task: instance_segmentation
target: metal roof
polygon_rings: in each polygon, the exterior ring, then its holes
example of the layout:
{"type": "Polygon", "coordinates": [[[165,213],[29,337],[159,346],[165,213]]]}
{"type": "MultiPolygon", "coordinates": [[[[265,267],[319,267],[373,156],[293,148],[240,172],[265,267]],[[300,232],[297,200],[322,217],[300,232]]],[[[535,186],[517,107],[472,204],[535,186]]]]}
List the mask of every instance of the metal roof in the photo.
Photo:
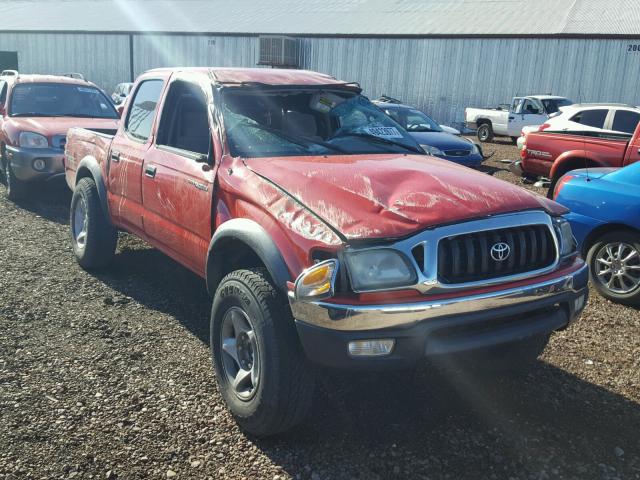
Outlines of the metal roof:
{"type": "Polygon", "coordinates": [[[328,0],[9,0],[2,0],[2,31],[51,31],[144,32],[234,34],[273,34],[339,36],[582,36],[640,36],[640,2],[635,0],[328,0]]]}

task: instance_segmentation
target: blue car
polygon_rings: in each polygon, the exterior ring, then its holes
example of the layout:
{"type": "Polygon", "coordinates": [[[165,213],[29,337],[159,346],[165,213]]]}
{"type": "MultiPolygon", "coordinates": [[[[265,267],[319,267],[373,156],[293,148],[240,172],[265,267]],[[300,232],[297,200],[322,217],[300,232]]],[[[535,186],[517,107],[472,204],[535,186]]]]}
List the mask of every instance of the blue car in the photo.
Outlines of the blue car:
{"type": "Polygon", "coordinates": [[[575,236],[590,268],[592,284],[603,296],[613,301],[629,305],[640,305],[640,161],[621,169],[602,168],[571,171],[558,181],[554,194],[555,200],[570,209],[571,213],[566,216],[570,222],[575,236]]]}
{"type": "Polygon", "coordinates": [[[382,102],[376,101],[375,104],[400,125],[414,138],[428,154],[470,167],[478,168],[481,164],[484,158],[478,146],[470,140],[444,131],[437,123],[424,113],[412,107],[403,104],[382,102]]]}

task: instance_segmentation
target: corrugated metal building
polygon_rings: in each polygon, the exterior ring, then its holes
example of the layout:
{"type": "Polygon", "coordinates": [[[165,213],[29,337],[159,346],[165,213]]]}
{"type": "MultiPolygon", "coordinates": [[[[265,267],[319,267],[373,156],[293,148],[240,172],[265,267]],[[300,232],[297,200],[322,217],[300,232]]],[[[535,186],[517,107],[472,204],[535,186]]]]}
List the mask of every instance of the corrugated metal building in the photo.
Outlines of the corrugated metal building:
{"type": "Polygon", "coordinates": [[[10,68],[17,55],[18,70],[25,73],[80,72],[110,92],[117,83],[130,80],[146,69],[165,66],[255,66],[259,60],[258,36],[264,34],[295,36],[298,46],[297,67],[327,72],[342,79],[359,82],[371,98],[387,93],[425,110],[442,123],[455,124],[462,121],[464,107],[505,103],[515,94],[554,93],[582,101],[640,103],[640,0],[270,0],[262,2],[247,0],[4,0],[0,5],[0,68],[10,68]]]}

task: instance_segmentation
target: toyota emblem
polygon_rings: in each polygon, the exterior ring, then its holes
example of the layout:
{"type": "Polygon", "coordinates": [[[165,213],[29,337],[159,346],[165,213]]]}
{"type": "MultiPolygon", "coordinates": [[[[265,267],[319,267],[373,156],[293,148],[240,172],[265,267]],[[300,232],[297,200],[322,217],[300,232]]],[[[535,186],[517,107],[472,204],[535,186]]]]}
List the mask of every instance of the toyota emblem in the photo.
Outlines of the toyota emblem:
{"type": "Polygon", "coordinates": [[[490,252],[492,259],[498,262],[501,262],[505,260],[509,257],[511,248],[507,243],[503,242],[498,242],[493,245],[490,252]]]}

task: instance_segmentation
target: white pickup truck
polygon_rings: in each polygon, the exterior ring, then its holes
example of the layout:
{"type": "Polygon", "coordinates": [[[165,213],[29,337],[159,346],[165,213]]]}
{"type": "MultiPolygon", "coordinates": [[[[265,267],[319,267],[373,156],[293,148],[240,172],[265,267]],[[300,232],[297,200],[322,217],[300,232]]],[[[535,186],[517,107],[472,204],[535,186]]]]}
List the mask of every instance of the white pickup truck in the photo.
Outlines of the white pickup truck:
{"type": "Polygon", "coordinates": [[[467,128],[477,130],[477,137],[482,142],[491,142],[495,136],[510,137],[515,144],[524,126],[539,125],[545,122],[550,115],[558,111],[562,107],[574,104],[571,100],[563,97],[548,95],[533,95],[522,97],[514,97],[511,104],[492,108],[465,108],[465,121],[467,128]]]}

